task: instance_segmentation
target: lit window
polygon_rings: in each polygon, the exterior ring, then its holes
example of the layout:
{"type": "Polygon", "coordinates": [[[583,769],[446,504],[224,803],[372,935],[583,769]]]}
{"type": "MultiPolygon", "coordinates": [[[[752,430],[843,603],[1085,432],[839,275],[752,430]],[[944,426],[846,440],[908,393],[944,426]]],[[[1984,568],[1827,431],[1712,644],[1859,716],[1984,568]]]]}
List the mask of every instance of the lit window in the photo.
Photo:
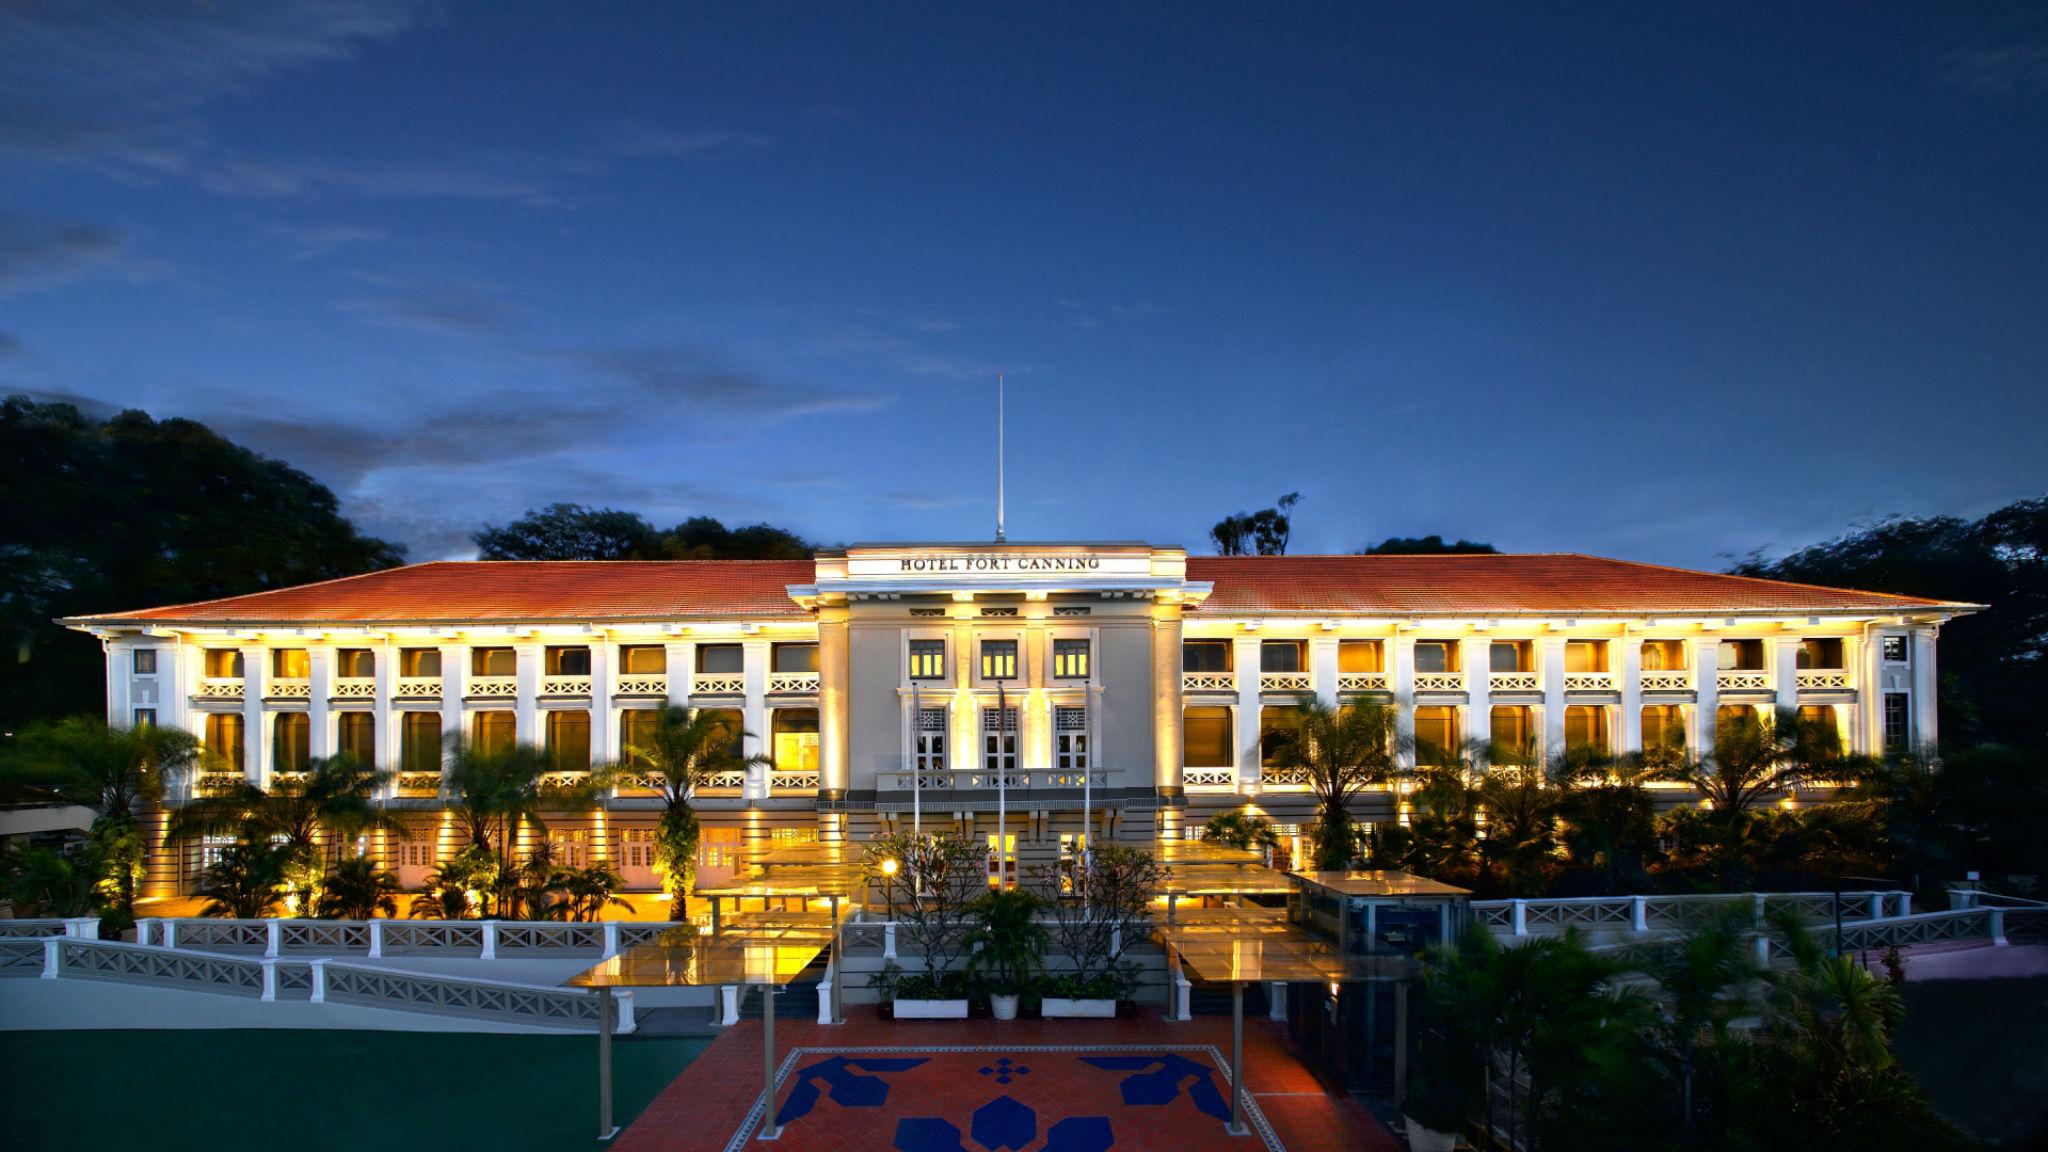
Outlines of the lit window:
{"type": "Polygon", "coordinates": [[[1489,647],[1490,671],[1500,673],[1514,673],[1531,671],[1530,658],[1530,648],[1527,642],[1515,641],[1494,641],[1489,647]]]}
{"type": "Polygon", "coordinates": [[[818,711],[814,709],[776,709],[771,720],[773,766],[777,771],[814,773],[819,771],[820,740],[818,711]]]}
{"type": "Polygon", "coordinates": [[[581,771],[590,768],[590,713],[582,710],[552,710],[547,712],[546,737],[550,763],[556,771],[581,771]]]}
{"type": "Polygon", "coordinates": [[[157,670],[157,650],[153,648],[138,648],[133,651],[133,662],[132,669],[134,674],[143,675],[155,674],[157,670]]]}
{"type": "Polygon", "coordinates": [[[1418,763],[1430,765],[1452,765],[1459,762],[1461,744],[1458,709],[1450,706],[1424,706],[1415,709],[1415,743],[1418,763]]]}
{"type": "Polygon", "coordinates": [[[1719,645],[1717,653],[1717,667],[1722,670],[1763,671],[1763,642],[1756,639],[1724,640],[1719,645]]]}
{"type": "Polygon", "coordinates": [[[936,639],[915,639],[908,642],[908,657],[909,679],[927,681],[943,680],[945,676],[945,641],[936,639]]]}
{"type": "Polygon", "coordinates": [[[1817,669],[1834,670],[1844,668],[1844,646],[1841,638],[1802,639],[1797,653],[1796,664],[1797,669],[1817,669]]]}
{"type": "Polygon", "coordinates": [[[1890,663],[1906,663],[1908,659],[1908,650],[1907,637],[1902,635],[1886,635],[1881,638],[1881,653],[1883,661],[1890,663]]]}
{"type": "Polygon", "coordinates": [[[819,671],[819,646],[814,643],[778,643],[771,647],[771,671],[778,673],[815,673],[819,671]]]}
{"type": "Polygon", "coordinates": [[[471,649],[472,676],[516,676],[517,667],[515,649],[508,647],[484,647],[471,649]]]}
{"type": "Polygon", "coordinates": [[[1053,676],[1057,679],[1087,679],[1090,675],[1090,642],[1085,639],[1055,639],[1053,646],[1054,668],[1053,676]]]}
{"type": "Polygon", "coordinates": [[[281,772],[298,772],[304,770],[310,757],[310,718],[304,712],[282,712],[275,715],[273,731],[273,768],[281,772]]]}
{"type": "Polygon", "coordinates": [[[289,648],[272,650],[272,675],[279,679],[307,679],[310,675],[310,664],[308,650],[301,648],[289,648]]]}
{"type": "Polygon", "coordinates": [[[244,744],[244,717],[238,713],[208,713],[205,722],[205,743],[208,749],[225,760],[232,770],[241,771],[245,763],[244,744]]]}
{"type": "Polygon", "coordinates": [[[156,708],[138,708],[133,711],[132,726],[136,728],[153,727],[156,723],[156,708]]]}
{"type": "Polygon", "coordinates": [[[571,676],[590,675],[592,666],[590,649],[586,646],[550,646],[545,651],[544,674],[554,676],[571,676]]]}
{"type": "Polygon", "coordinates": [[[403,770],[409,772],[438,773],[442,766],[442,719],[439,713],[424,711],[406,711],[401,713],[401,758],[403,770]]]}
{"type": "Polygon", "coordinates": [[[363,765],[372,766],[376,765],[375,734],[375,719],[373,713],[366,711],[343,711],[338,716],[338,741],[337,746],[339,753],[363,765]]]}
{"type": "Polygon", "coordinates": [[[1641,646],[1641,670],[1646,671],[1682,671],[1686,667],[1684,642],[1679,640],[1644,640],[1641,646]]]}
{"type": "Polygon", "coordinates": [[[1017,678],[1018,645],[1016,640],[983,640],[981,644],[981,677],[986,680],[1005,680],[1017,678]]]}
{"type": "Polygon", "coordinates": [[[1641,742],[1644,750],[1673,749],[1683,747],[1685,743],[1685,722],[1682,708],[1674,705],[1653,705],[1643,707],[1641,711],[1641,742]]]}
{"type": "Polygon", "coordinates": [[[336,676],[345,679],[365,679],[374,677],[374,655],[373,650],[362,648],[337,649],[336,656],[336,676]]]}
{"type": "Polygon", "coordinates": [[[661,645],[625,645],[620,647],[620,673],[628,675],[661,675],[667,672],[667,656],[665,647],[661,645]]]}
{"type": "Polygon", "coordinates": [[[620,739],[622,750],[648,750],[658,729],[661,712],[656,709],[628,709],[620,713],[620,739]]]}
{"type": "Polygon", "coordinates": [[[1567,748],[1581,748],[1601,753],[1609,751],[1607,708],[1598,706],[1572,705],[1565,709],[1564,737],[1567,748]]]}
{"type": "Polygon", "coordinates": [[[442,674],[441,652],[436,648],[424,648],[417,647],[400,649],[400,675],[404,677],[421,678],[439,678],[442,674]]]}
{"type": "Polygon", "coordinates": [[[1306,642],[1295,640],[1267,640],[1260,643],[1261,671],[1271,673],[1297,673],[1306,670],[1306,642]]]}
{"type": "Polygon", "coordinates": [[[1384,659],[1382,642],[1378,640],[1344,640],[1339,642],[1339,673],[1380,673],[1384,671],[1384,659]]]}
{"type": "Polygon", "coordinates": [[[1457,643],[1448,641],[1425,640],[1417,642],[1414,649],[1414,671],[1424,673],[1446,673],[1458,670],[1457,643]]]}
{"type": "Polygon", "coordinates": [[[1260,761],[1263,768],[1279,767],[1287,749],[1296,741],[1299,725],[1300,707],[1293,705],[1273,705],[1261,708],[1260,749],[1260,761]]]}
{"type": "Polygon", "coordinates": [[[239,649],[208,649],[205,653],[204,663],[206,676],[212,678],[240,678],[244,676],[243,656],[239,649]]]}
{"type": "Polygon", "coordinates": [[[699,644],[696,649],[696,673],[714,675],[736,675],[743,672],[744,650],[740,644],[699,644]]]}
{"type": "Polygon", "coordinates": [[[1232,671],[1232,644],[1225,640],[1199,639],[1183,641],[1183,671],[1194,673],[1219,673],[1232,671]]]}
{"type": "Polygon", "coordinates": [[[476,751],[487,754],[503,753],[510,750],[516,742],[516,715],[507,709],[475,712],[473,744],[476,751]]]}
{"type": "Polygon", "coordinates": [[[1603,641],[1568,641],[1565,646],[1565,671],[1569,673],[1600,673],[1608,671],[1607,656],[1607,643],[1603,641]]]}
{"type": "Polygon", "coordinates": [[[1495,706],[1490,710],[1491,741],[1507,750],[1522,750],[1531,744],[1533,737],[1532,710],[1525,706],[1495,706]]]}
{"type": "Polygon", "coordinates": [[[1228,768],[1234,764],[1233,738],[1231,709],[1224,707],[1189,707],[1184,710],[1183,725],[1183,765],[1192,768],[1228,768]]]}

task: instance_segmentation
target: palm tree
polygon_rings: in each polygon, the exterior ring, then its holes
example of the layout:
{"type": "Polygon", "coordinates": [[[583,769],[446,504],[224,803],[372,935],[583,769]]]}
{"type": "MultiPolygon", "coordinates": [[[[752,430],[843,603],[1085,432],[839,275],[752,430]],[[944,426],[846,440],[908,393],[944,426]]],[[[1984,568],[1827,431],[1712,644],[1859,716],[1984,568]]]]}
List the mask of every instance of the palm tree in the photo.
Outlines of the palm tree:
{"type": "Polygon", "coordinates": [[[1207,821],[1202,832],[1202,840],[1241,849],[1272,849],[1278,846],[1279,840],[1270,821],[1241,810],[1216,814],[1207,821]]]}
{"type": "Polygon", "coordinates": [[[616,894],[624,885],[624,878],[606,862],[600,861],[588,867],[570,870],[559,875],[559,887],[565,898],[553,906],[565,918],[577,921],[596,921],[607,907],[620,907],[630,913],[636,910],[632,904],[616,894]]]}
{"type": "Polygon", "coordinates": [[[1474,760],[1482,768],[1475,796],[1487,819],[1477,847],[1480,861],[1482,889],[1492,885],[1495,867],[1502,869],[1501,886],[1507,896],[1535,896],[1545,887],[1556,868],[1556,822],[1559,794],[1546,786],[1533,743],[1488,742],[1474,749],[1474,760]]]}
{"type": "Polygon", "coordinates": [[[326,879],[318,905],[319,917],[331,919],[372,919],[380,910],[387,918],[397,915],[397,895],[403,891],[396,874],[380,867],[376,861],[366,856],[352,856],[343,859],[326,879]]]}
{"type": "Polygon", "coordinates": [[[1830,722],[1803,718],[1791,709],[1780,709],[1768,717],[1752,712],[1718,720],[1711,755],[1700,759],[1670,754],[1658,773],[1660,778],[1690,785],[1728,820],[1738,820],[1771,796],[1813,781],[1831,779],[1854,766],[1842,754],[1838,733],[1830,722]]]}
{"type": "Polygon", "coordinates": [[[1393,777],[1403,742],[1397,733],[1394,709],[1375,702],[1362,702],[1336,708],[1312,699],[1300,706],[1293,727],[1269,729],[1264,738],[1278,742],[1273,754],[1277,768],[1302,771],[1318,799],[1317,827],[1314,836],[1314,862],[1318,870],[1346,869],[1355,853],[1356,835],[1349,807],[1351,800],[1369,787],[1385,784],[1393,777]]]}
{"type": "Polygon", "coordinates": [[[1655,754],[1633,753],[1617,756],[1591,745],[1568,746],[1549,762],[1551,780],[1558,788],[1557,810],[1564,823],[1561,840],[1567,859],[1576,867],[1597,873],[1604,892],[1642,891],[1648,880],[1648,864],[1657,851],[1655,803],[1645,786],[1662,771],[1655,754]]]}
{"type": "Polygon", "coordinates": [[[0,858],[0,888],[18,910],[27,909],[46,915],[67,918],[90,915],[98,905],[91,860],[41,847],[31,847],[24,849],[8,848],[0,858]]]}
{"type": "Polygon", "coordinates": [[[1664,1022],[1662,1029],[1665,1050],[1675,1055],[1681,1087],[1683,1125],[1688,1132],[1697,1127],[1699,1113],[1695,1101],[1695,1076],[1704,1052],[1725,1050],[1731,1023],[1755,1009],[1748,985],[1763,974],[1755,962],[1749,936],[1750,911],[1744,907],[1719,910],[1691,924],[1677,940],[1640,949],[1632,958],[1632,966],[1654,980],[1664,1022]]]}
{"type": "Polygon", "coordinates": [[[280,848],[260,842],[241,841],[222,848],[216,862],[204,871],[195,892],[209,901],[201,910],[201,916],[248,919],[261,918],[271,913],[283,897],[285,854],[280,848]]]}
{"type": "Polygon", "coordinates": [[[233,831],[246,840],[275,843],[284,849],[286,886],[302,910],[313,911],[326,874],[326,852],[369,830],[401,830],[402,824],[375,802],[375,793],[392,775],[344,755],[309,760],[303,772],[276,775],[269,792],[247,782],[219,795],[195,798],[175,811],[167,825],[166,840],[233,831]]]}
{"type": "Polygon", "coordinates": [[[563,784],[551,775],[558,770],[547,752],[529,744],[500,749],[481,749],[454,733],[448,739],[450,749],[445,776],[453,810],[469,834],[471,846],[499,858],[493,886],[486,890],[486,898],[503,914],[514,914],[520,899],[514,890],[520,879],[520,869],[511,856],[523,827],[546,834],[543,812],[586,809],[596,804],[597,790],[593,778],[563,784]]]}
{"type": "Polygon", "coordinates": [[[656,864],[663,870],[665,886],[674,900],[685,900],[693,886],[698,825],[690,799],[711,775],[771,763],[767,756],[742,754],[741,749],[752,734],[736,730],[725,718],[708,711],[671,706],[663,710],[645,738],[625,749],[624,766],[655,777],[664,805],[656,840],[656,864]]]}
{"type": "Polygon", "coordinates": [[[147,724],[131,728],[113,728],[97,717],[76,717],[32,727],[21,734],[17,747],[0,761],[0,771],[15,782],[47,787],[66,803],[82,806],[97,813],[89,833],[96,883],[124,921],[133,922],[135,886],[141,877],[145,842],[136,820],[136,807],[162,799],[167,777],[182,775],[198,761],[203,748],[191,733],[147,724]]]}

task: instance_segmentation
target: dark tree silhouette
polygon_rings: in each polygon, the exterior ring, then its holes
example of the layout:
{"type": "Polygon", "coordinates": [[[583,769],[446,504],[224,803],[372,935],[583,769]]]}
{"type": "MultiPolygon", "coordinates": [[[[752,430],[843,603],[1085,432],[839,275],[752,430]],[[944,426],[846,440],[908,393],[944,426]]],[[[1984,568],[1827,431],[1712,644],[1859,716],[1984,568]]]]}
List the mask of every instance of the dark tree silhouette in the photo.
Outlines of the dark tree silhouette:
{"type": "Polygon", "coordinates": [[[1219,554],[1228,556],[1239,555],[1285,555],[1291,533],[1291,510],[1301,498],[1299,492],[1290,492],[1277,500],[1275,506],[1250,514],[1240,513],[1227,516],[1213,526],[1210,534],[1219,554]]]}

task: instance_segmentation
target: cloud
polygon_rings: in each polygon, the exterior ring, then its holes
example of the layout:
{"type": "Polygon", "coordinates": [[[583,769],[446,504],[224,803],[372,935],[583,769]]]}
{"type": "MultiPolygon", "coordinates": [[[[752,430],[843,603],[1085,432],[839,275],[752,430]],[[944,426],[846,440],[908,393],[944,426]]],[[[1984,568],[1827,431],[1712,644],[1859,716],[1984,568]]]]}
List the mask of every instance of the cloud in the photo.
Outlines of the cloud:
{"type": "Polygon", "coordinates": [[[296,223],[272,223],[258,230],[264,239],[286,250],[293,260],[307,260],[327,255],[341,248],[383,242],[389,235],[381,229],[342,224],[296,223]]]}
{"type": "Polygon", "coordinates": [[[505,331],[521,312],[500,298],[491,286],[459,283],[452,283],[345,301],[338,307],[372,324],[429,332],[478,335],[505,331]]]}
{"type": "Polygon", "coordinates": [[[0,332],[0,362],[21,356],[25,353],[25,347],[18,338],[9,333],[0,332]]]}
{"type": "Polygon", "coordinates": [[[254,198],[275,198],[335,195],[372,199],[503,200],[536,207],[560,206],[565,200],[552,189],[552,181],[566,172],[588,171],[588,166],[572,159],[520,157],[485,158],[462,166],[431,162],[384,165],[341,162],[319,159],[221,160],[189,174],[194,183],[210,192],[254,198]]]}
{"type": "Polygon", "coordinates": [[[1951,50],[1940,55],[1935,62],[1935,80],[1940,84],[1975,94],[1987,95],[2030,94],[2048,92],[2048,44],[2028,42],[1991,46],[1980,46],[1951,50]]]}
{"type": "Polygon", "coordinates": [[[0,296],[65,282],[118,266],[126,244],[123,235],[115,229],[88,223],[55,220],[15,213],[0,212],[0,296]]]}
{"type": "Polygon", "coordinates": [[[740,148],[767,148],[773,143],[771,139],[758,133],[730,131],[679,131],[641,126],[630,126],[614,131],[607,150],[613,155],[626,158],[651,157],[681,158],[740,148]]]}
{"type": "Polygon", "coordinates": [[[779,380],[726,365],[716,357],[691,348],[644,346],[589,349],[541,349],[532,351],[533,356],[562,363],[626,384],[635,405],[684,406],[759,420],[875,410],[893,403],[894,397],[884,394],[845,391],[800,381],[779,380]]]}

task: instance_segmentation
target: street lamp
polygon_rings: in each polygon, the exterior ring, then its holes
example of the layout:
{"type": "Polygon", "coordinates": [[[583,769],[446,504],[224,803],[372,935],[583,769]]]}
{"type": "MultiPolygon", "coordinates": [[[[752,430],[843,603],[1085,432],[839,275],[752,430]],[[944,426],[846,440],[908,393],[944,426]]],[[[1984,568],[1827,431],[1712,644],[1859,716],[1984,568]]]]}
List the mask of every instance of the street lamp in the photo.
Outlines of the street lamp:
{"type": "Polygon", "coordinates": [[[885,877],[885,897],[888,919],[893,923],[893,890],[894,878],[898,871],[898,862],[893,858],[885,858],[881,864],[881,870],[885,877]]]}

